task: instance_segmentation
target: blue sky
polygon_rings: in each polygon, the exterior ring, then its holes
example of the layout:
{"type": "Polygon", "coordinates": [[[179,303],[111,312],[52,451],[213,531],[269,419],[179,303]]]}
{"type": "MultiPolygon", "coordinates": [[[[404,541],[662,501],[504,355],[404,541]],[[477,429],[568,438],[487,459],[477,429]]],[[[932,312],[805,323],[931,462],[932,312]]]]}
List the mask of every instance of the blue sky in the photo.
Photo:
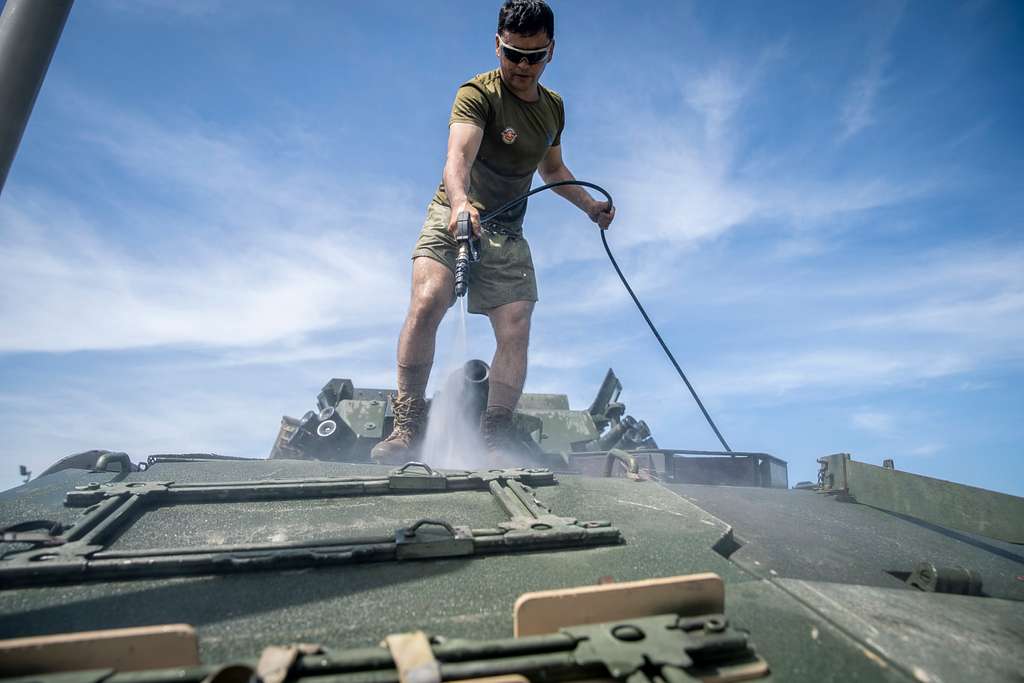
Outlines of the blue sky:
{"type": "MultiPolygon", "coordinates": [[[[733,448],[771,452],[789,461],[791,483],[815,477],[817,457],[843,450],[868,463],[894,457],[898,468],[1024,496],[1024,10],[1016,2],[658,3],[555,1],[557,52],[542,81],[566,98],[564,157],[577,176],[607,186],[619,208],[609,240],[628,276],[733,448]]],[[[201,2],[197,0],[88,0],[74,6],[0,203],[0,489],[18,484],[19,463],[38,473],[58,457],[92,447],[147,453],[201,451],[263,458],[269,450],[282,414],[302,415],[328,377],[349,377],[361,386],[393,386],[394,343],[407,304],[409,253],[442,168],[451,100],[460,81],[495,66],[492,39],[498,3],[201,2]]],[[[718,444],[615,277],[585,216],[554,196],[533,199],[526,223],[541,286],[526,390],[567,392],[574,407],[585,408],[609,366],[621,377],[629,413],[647,420],[661,446],[713,449],[718,444]]],[[[484,317],[469,321],[472,355],[489,360],[494,346],[484,317]]],[[[439,367],[455,329],[448,319],[439,334],[439,367]]]]}

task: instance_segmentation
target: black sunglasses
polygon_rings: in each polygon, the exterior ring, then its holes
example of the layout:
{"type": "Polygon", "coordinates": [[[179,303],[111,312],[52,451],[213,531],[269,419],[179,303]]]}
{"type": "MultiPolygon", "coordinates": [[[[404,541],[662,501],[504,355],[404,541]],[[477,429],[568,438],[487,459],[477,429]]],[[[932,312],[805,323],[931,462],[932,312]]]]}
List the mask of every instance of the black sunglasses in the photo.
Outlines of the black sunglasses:
{"type": "Polygon", "coordinates": [[[542,48],[527,50],[518,49],[507,44],[498,35],[498,42],[506,59],[517,64],[524,59],[531,65],[535,65],[546,60],[549,52],[550,44],[542,48]]]}

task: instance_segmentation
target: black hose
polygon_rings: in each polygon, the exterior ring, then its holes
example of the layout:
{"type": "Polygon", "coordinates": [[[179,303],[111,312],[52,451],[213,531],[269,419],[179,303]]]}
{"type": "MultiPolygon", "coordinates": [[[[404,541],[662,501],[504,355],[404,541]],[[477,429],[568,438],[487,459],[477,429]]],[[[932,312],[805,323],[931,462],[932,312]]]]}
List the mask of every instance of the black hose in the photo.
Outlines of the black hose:
{"type": "MultiPolygon", "coordinates": [[[[630,296],[679,375],[686,385],[710,426],[726,451],[731,452],[730,448],[709,414],[698,395],[633,291],[612,254],[606,239],[606,230],[600,229],[602,243],[612,265],[630,296]]],[[[610,208],[613,204],[612,197],[604,188],[590,182],[575,180],[564,180],[537,187],[522,195],[487,213],[480,217],[481,224],[504,212],[510,208],[524,201],[529,197],[542,191],[562,186],[571,185],[586,187],[597,191],[607,199],[610,208]]]]}

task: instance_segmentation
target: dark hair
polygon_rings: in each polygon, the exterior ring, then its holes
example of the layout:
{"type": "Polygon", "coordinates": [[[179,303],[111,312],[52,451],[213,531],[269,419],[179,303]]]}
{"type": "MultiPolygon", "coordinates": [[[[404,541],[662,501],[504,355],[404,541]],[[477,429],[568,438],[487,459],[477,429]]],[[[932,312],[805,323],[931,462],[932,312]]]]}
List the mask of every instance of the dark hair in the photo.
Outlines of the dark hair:
{"type": "Polygon", "coordinates": [[[500,34],[505,31],[531,37],[544,29],[550,39],[554,39],[554,13],[544,0],[506,0],[499,11],[497,31],[500,34]]]}

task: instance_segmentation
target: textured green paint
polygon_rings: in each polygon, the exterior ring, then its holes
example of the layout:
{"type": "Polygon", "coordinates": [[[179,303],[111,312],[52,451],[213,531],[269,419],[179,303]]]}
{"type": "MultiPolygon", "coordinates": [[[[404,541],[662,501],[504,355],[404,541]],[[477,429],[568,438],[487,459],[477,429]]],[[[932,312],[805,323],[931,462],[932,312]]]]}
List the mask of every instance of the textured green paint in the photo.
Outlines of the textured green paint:
{"type": "Polygon", "coordinates": [[[382,400],[343,400],[338,403],[336,410],[339,418],[348,425],[358,437],[383,439],[384,417],[386,402],[382,400]]]}
{"type": "Polygon", "coordinates": [[[524,393],[520,398],[516,409],[525,411],[540,410],[570,410],[567,394],[559,394],[524,393]]]}
{"type": "MultiPolygon", "coordinates": [[[[623,533],[625,544],[584,549],[325,568],[298,572],[266,572],[225,576],[132,581],[0,591],[0,637],[167,623],[190,623],[198,628],[204,662],[216,662],[256,656],[267,642],[316,642],[344,647],[376,645],[383,635],[420,628],[450,637],[501,638],[512,634],[512,605],[523,592],[595,584],[606,575],[622,581],[707,571],[717,572],[728,583],[751,578],[710,548],[727,529],[720,521],[655,483],[563,475],[558,485],[537,488],[537,496],[556,514],[587,520],[608,520],[623,533]]],[[[300,524],[332,526],[340,516],[352,525],[360,508],[369,533],[378,528],[392,528],[422,516],[440,517],[462,524],[491,524],[503,514],[489,494],[465,495],[433,494],[380,498],[382,507],[355,508],[356,499],[343,501],[353,506],[343,517],[333,506],[298,509],[286,501],[266,502],[265,513],[251,519],[228,505],[190,506],[189,515],[150,526],[152,544],[165,546],[209,527],[231,527],[233,539],[251,532],[261,539],[282,532],[301,533],[300,524]],[[274,528],[274,510],[291,511],[280,518],[282,528],[274,528]],[[475,498],[473,511],[462,498],[475,498]]],[[[160,466],[151,473],[133,473],[132,480],[161,479],[221,481],[242,478],[249,470],[282,476],[332,471],[335,475],[386,473],[388,468],[295,461],[160,466]]]]}
{"type": "MultiPolygon", "coordinates": [[[[444,559],[214,577],[176,578],[0,591],[0,638],[184,621],[197,627],[204,663],[254,660],[268,643],[316,642],[331,648],[376,647],[385,634],[420,629],[451,638],[488,639],[511,636],[513,603],[521,592],[593,584],[608,575],[618,581],[710,571],[720,573],[726,585],[725,612],[734,627],[747,630],[758,653],[770,664],[774,681],[912,681],[916,666],[933,680],[1020,680],[1023,627],[1013,602],[878,589],[860,585],[789,580],[778,576],[787,568],[764,554],[752,554],[762,534],[727,516],[729,505],[719,514],[737,525],[736,535],[750,542],[733,555],[768,567],[759,578],[710,549],[728,528],[725,522],[657,483],[558,475],[559,485],[539,487],[536,494],[555,514],[609,521],[624,532],[624,545],[518,555],[444,559]]],[[[480,491],[457,494],[397,495],[375,499],[339,499],[318,506],[273,500],[256,508],[248,503],[186,506],[173,518],[146,518],[147,542],[159,546],[209,528],[230,530],[228,540],[328,533],[339,524],[392,529],[417,517],[438,515],[457,523],[490,525],[506,516],[493,499],[480,491]]],[[[799,528],[791,534],[769,540],[779,557],[832,558],[829,537],[848,533],[847,525],[864,525],[892,544],[935,532],[864,506],[847,505],[806,492],[702,487],[674,487],[685,491],[741,491],[769,524],[799,528]],[[820,505],[801,506],[802,496],[820,505]]],[[[127,481],[194,483],[237,480],[260,481],[319,476],[386,475],[389,468],[341,463],[275,460],[161,464],[146,472],[132,473],[127,481]]],[[[63,494],[73,486],[114,477],[68,471],[0,495],[0,517],[13,520],[48,518],[81,511],[63,507],[63,494]]],[[[897,558],[885,543],[867,546],[863,553],[897,558]]],[[[856,552],[835,556],[835,562],[857,564],[856,552]]],[[[959,557],[948,538],[942,537],[951,557],[959,557]]]]}
{"type": "Polygon", "coordinates": [[[520,410],[520,412],[540,419],[543,424],[541,447],[544,451],[552,453],[568,453],[572,451],[571,444],[575,442],[594,440],[598,437],[598,432],[591,416],[586,411],[554,410],[520,410]]]}
{"type": "Polygon", "coordinates": [[[829,473],[835,475],[834,489],[845,489],[856,502],[909,516],[950,528],[979,534],[1015,543],[1024,543],[1024,498],[854,461],[844,454],[827,457],[829,473]]]}
{"type": "Polygon", "coordinates": [[[877,681],[908,681],[912,680],[883,660],[865,651],[864,646],[833,625],[828,618],[796,600],[768,580],[726,585],[726,612],[735,628],[749,630],[752,646],[770,665],[773,679],[780,681],[813,681],[817,683],[873,683],[877,681]]]}
{"type": "Polygon", "coordinates": [[[920,681],[1019,680],[1024,667],[1024,613],[1019,602],[999,599],[925,593],[914,590],[892,589],[844,584],[783,579],[775,582],[784,590],[829,619],[838,628],[865,644],[893,667],[920,681]]]}

